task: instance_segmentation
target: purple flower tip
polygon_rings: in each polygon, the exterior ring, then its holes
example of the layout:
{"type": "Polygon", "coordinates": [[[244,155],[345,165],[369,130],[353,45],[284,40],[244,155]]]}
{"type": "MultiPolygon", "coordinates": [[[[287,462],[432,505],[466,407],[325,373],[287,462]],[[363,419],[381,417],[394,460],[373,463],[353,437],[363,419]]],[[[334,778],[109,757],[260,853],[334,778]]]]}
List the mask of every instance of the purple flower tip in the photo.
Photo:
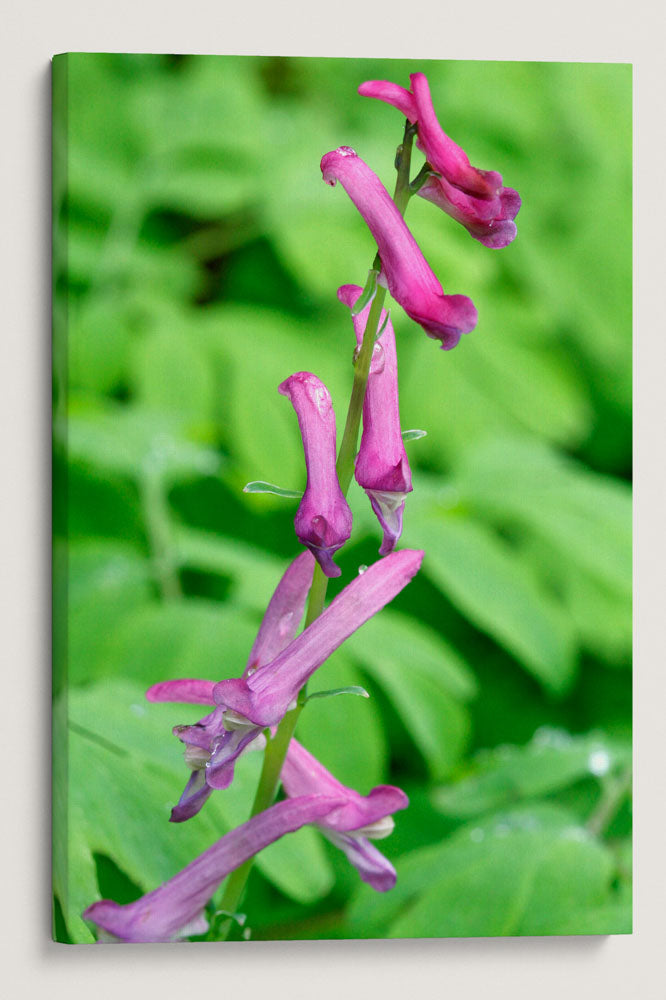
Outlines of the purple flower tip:
{"type": "Polygon", "coordinates": [[[376,563],[346,586],[323,612],[272,661],[246,678],[222,680],[213,689],[213,699],[228,720],[230,710],[235,718],[242,719],[256,727],[254,733],[279,723],[305,682],[342,642],[397,595],[419,570],[423,556],[423,551],[405,549],[391,554],[376,563]]]}
{"type": "Polygon", "coordinates": [[[280,838],[306,825],[324,820],[327,814],[344,804],[344,798],[314,794],[286,800],[271,807],[225,835],[221,839],[172,878],[156,889],[128,904],[120,905],[110,900],[101,900],[88,907],[83,914],[84,918],[94,922],[106,934],[118,941],[129,943],[167,942],[206,932],[208,924],[203,912],[206,904],[224,878],[251,857],[280,838]]]}
{"type": "MultiPolygon", "coordinates": [[[[363,429],[360,448],[355,463],[355,478],[366,492],[384,533],[380,554],[387,555],[392,551],[401,535],[405,498],[412,489],[411,472],[402,437],[399,412],[397,357],[394,331],[391,322],[383,311],[379,323],[384,329],[375,347],[376,357],[371,365],[363,408],[363,429]]],[[[345,285],[338,289],[338,299],[352,309],[362,292],[359,286],[345,285]]],[[[370,310],[369,303],[358,315],[352,316],[357,345],[361,346],[370,310]]]]}
{"type": "Polygon", "coordinates": [[[300,796],[316,793],[333,797],[338,795],[345,801],[317,824],[328,839],[344,852],[349,860],[357,869],[362,880],[381,893],[395,886],[396,876],[394,868],[370,841],[388,836],[395,826],[391,814],[407,807],[409,800],[402,790],[393,786],[377,786],[365,797],[352,789],[344,786],[314,757],[296,740],[292,738],[282,773],[282,779],[288,796],[300,796]]]}
{"type": "Polygon", "coordinates": [[[307,484],[294,521],[296,534],[300,541],[310,549],[326,575],[330,577],[339,576],[341,571],[333,562],[332,555],[350,538],[352,526],[352,514],[339,485],[336,470],[336,433],[335,416],[328,388],[314,375],[307,372],[298,372],[279,385],[279,392],[289,398],[296,411],[303,441],[307,474],[307,484]]]}
{"type": "Polygon", "coordinates": [[[350,147],[341,147],[323,156],[321,163],[323,179],[332,186],[338,179],[365,220],[377,244],[382,265],[380,281],[386,284],[392,296],[412,319],[420,324],[429,336],[440,341],[443,348],[448,350],[456,346],[462,334],[473,330],[477,322],[477,312],[471,300],[464,295],[445,295],[439,282],[428,264],[395,204],[377,176],[350,147]]]}
{"type": "Polygon", "coordinates": [[[513,221],[521,206],[521,199],[514,189],[504,187],[501,174],[495,171],[479,170],[471,165],[466,154],[441,128],[434,111],[428,81],[423,73],[415,73],[410,76],[412,91],[386,81],[369,81],[358,87],[361,95],[376,98],[394,106],[413,123],[418,125],[417,145],[432,168],[440,176],[432,176],[419,190],[419,195],[435,204],[463,225],[475,239],[490,248],[504,248],[515,238],[517,229],[513,221]]]}

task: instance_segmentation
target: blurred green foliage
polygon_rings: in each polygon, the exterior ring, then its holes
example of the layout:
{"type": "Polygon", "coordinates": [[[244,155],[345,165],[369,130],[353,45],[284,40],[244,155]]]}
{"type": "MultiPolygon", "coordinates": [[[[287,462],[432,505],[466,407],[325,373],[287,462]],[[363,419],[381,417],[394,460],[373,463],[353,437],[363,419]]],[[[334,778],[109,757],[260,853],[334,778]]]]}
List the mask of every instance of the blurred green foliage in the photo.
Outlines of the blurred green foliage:
{"type": "MultiPolygon", "coordinates": [[[[403,545],[427,550],[421,574],[397,600],[342,647],[316,675],[311,690],[362,684],[372,698],[314,699],[303,714],[298,735],[342,781],[366,792],[380,780],[402,784],[412,802],[383,846],[398,870],[397,889],[381,897],[359,881],[342,856],[310,829],[284,839],[259,857],[246,900],[253,936],[261,938],[607,933],[631,930],[630,766],[631,680],[631,69],[626,65],[450,62],[79,54],[54,59],[54,200],[55,846],[56,935],[62,940],[93,941],[80,911],[101,894],[124,901],[154,887],[248,814],[260,756],[244,757],[232,790],[214,795],[200,815],[181,827],[166,822],[186,777],[172,725],[197,719],[199,709],[145,704],[142,691],[157,680],[181,676],[226,677],[240,673],[269,596],[297,546],[291,523],[297,500],[241,492],[248,479],[303,490],[304,466],[296,420],[276,385],[295,370],[313,370],[330,386],[341,427],[351,386],[352,324],[334,294],[339,283],[363,283],[374,254],[371,237],[343,191],[322,185],[318,164],[323,152],[351,144],[389,186],[402,123],[395,109],[356,96],[360,81],[383,77],[406,85],[410,71],[427,72],[441,123],[478,166],[498,170],[523,198],[516,241],[503,251],[488,251],[430,204],[413,198],[406,218],[446,291],[470,295],[479,309],[479,328],[446,355],[394,306],[400,368],[402,426],[429,431],[408,445],[415,489],[407,502],[403,545]]],[[[343,584],[377,556],[380,531],[363,493],[353,486],[354,534],[339,558],[343,584]]]]}

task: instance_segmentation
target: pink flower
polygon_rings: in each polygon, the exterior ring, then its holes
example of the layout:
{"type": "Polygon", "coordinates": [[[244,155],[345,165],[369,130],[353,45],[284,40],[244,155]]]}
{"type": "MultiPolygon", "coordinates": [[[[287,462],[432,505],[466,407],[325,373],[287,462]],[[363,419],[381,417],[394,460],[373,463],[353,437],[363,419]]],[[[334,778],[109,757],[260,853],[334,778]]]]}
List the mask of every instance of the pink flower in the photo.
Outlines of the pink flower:
{"type": "Polygon", "coordinates": [[[348,859],[357,869],[361,879],[382,893],[394,887],[396,879],[395,868],[369,841],[388,837],[394,828],[393,813],[408,806],[408,798],[402,790],[394,786],[382,785],[374,788],[364,797],[354,790],[343,785],[311,754],[297,740],[291,739],[282,773],[282,781],[289,797],[319,794],[333,798],[341,797],[346,803],[315,822],[325,836],[345,853],[348,859]]]}
{"type": "MultiPolygon", "coordinates": [[[[363,428],[360,449],[356,458],[355,477],[367,494],[384,532],[380,554],[385,555],[392,551],[401,534],[405,497],[412,490],[411,473],[402,438],[400,423],[395,337],[391,322],[383,311],[380,321],[380,327],[386,322],[382,335],[375,344],[363,408],[363,428]]],[[[362,293],[362,289],[354,285],[346,285],[338,288],[338,299],[351,308],[362,293]]],[[[352,317],[357,343],[360,349],[370,308],[369,303],[362,312],[352,317]]]]}
{"type": "MultiPolygon", "coordinates": [[[[396,877],[394,867],[369,841],[389,836],[394,826],[391,814],[408,806],[408,798],[401,789],[386,785],[376,786],[366,797],[341,784],[325,767],[296,740],[291,738],[281,776],[287,796],[304,802],[323,796],[337,804],[335,809],[320,817],[314,817],[305,821],[315,823],[328,839],[341,849],[359,872],[361,878],[378,891],[386,891],[394,886],[396,877]]],[[[214,681],[189,679],[163,682],[159,687],[159,698],[155,697],[155,688],[151,689],[151,700],[212,705],[214,681]]]]}
{"type": "Polygon", "coordinates": [[[323,156],[321,163],[323,179],[332,186],[339,180],[365,220],[377,244],[382,265],[380,281],[386,284],[391,294],[411,318],[422,326],[429,336],[440,341],[443,349],[450,349],[456,346],[462,334],[473,330],[477,322],[477,311],[472,301],[464,295],[445,295],[439,282],[428,264],[395,204],[377,176],[350,147],[342,147],[323,156]]]}
{"type": "Polygon", "coordinates": [[[216,704],[232,711],[238,719],[253,723],[260,730],[278,724],[308,679],[342,642],[395,597],[415,575],[421,564],[424,552],[406,549],[391,554],[373,565],[347,585],[323,612],[272,661],[246,678],[223,680],[216,685],[213,693],[216,704]]]}
{"type": "Polygon", "coordinates": [[[186,744],[186,762],[193,772],[171,817],[174,822],[186,821],[199,811],[213,790],[227,788],[233,779],[235,763],[240,754],[264,740],[263,730],[279,723],[308,679],[339,645],[402,590],[419,569],[423,556],[421,551],[401,550],[376,563],[346,586],[323,613],[295,638],[312,578],[314,562],[309,552],[301,554],[288,568],[271,599],[242,677],[218,682],[193,680],[160,682],[147,691],[149,701],[183,701],[217,706],[196,725],[175,727],[174,733],[186,744]]]}
{"type": "Polygon", "coordinates": [[[296,411],[303,441],[307,474],[307,484],[294,521],[297,538],[311,550],[327,577],[338,577],[341,572],[332,559],[332,555],[350,538],[352,526],[352,514],[339,485],[336,470],[336,432],[335,417],[328,389],[314,374],[299,371],[279,385],[279,392],[290,399],[296,411]]]}
{"type": "MultiPolygon", "coordinates": [[[[192,681],[161,682],[154,685],[145,694],[150,702],[175,701],[211,706],[214,710],[194,725],[175,727],[174,733],[185,745],[185,760],[192,773],[178,802],[171,812],[171,822],[183,822],[198,813],[214,789],[224,789],[232,783],[236,758],[251,748],[260,749],[263,737],[259,728],[215,705],[212,693],[216,681],[192,681]]],[[[303,552],[288,566],[269,602],[242,676],[248,679],[259,668],[269,663],[290,644],[298,630],[312,580],[314,559],[310,552],[303,552]]]]}
{"type": "Polygon", "coordinates": [[[286,834],[297,830],[307,824],[320,821],[346,807],[345,798],[315,794],[285,800],[269,808],[228,833],[173,877],[156,889],[128,904],[121,905],[109,900],[101,900],[88,907],[83,914],[84,918],[92,921],[115,940],[128,943],[154,943],[167,942],[205,933],[209,927],[203,911],[206,904],[225,877],[251,857],[286,834]]]}
{"type": "Polygon", "coordinates": [[[504,248],[516,237],[516,225],[513,221],[522,204],[517,191],[502,186],[502,176],[494,171],[484,171],[471,166],[467,155],[442,129],[434,112],[427,78],[421,72],[410,75],[412,92],[386,81],[368,81],[359,87],[360,95],[378,98],[394,106],[413,123],[418,125],[417,147],[424,153],[429,164],[441,176],[429,178],[417,193],[438,206],[467,228],[472,236],[487,247],[504,248]]]}

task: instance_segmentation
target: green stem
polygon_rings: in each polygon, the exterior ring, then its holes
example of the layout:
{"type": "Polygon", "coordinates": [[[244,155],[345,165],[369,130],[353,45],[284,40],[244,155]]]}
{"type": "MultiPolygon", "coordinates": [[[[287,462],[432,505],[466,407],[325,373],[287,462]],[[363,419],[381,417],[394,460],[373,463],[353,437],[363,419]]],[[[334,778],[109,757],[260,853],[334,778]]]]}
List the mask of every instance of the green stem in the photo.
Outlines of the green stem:
{"type": "MultiPolygon", "coordinates": [[[[379,285],[368,316],[361,349],[355,364],[352,392],[341,444],[336,466],[338,477],[343,494],[347,493],[353,474],[361,416],[376,334],[387,290],[379,285]]],[[[407,121],[403,141],[396,153],[397,178],[393,199],[401,215],[404,214],[411,195],[409,183],[412,144],[415,132],[414,127],[407,121]]],[[[377,254],[372,267],[381,270],[381,260],[377,254]]]]}
{"type": "Polygon", "coordinates": [[[328,583],[328,579],[317,562],[314,569],[313,578],[308,601],[308,605],[304,627],[307,628],[323,611],[328,583]]]}
{"type": "Polygon", "coordinates": [[[164,484],[161,474],[151,468],[143,467],[140,478],[140,487],[144,516],[155,575],[165,600],[178,600],[182,595],[178,572],[178,567],[173,548],[170,513],[164,484]]]}
{"type": "MultiPolygon", "coordinates": [[[[250,818],[264,811],[272,805],[276,796],[284,760],[303,705],[300,703],[285,715],[278,728],[274,738],[269,740],[265,751],[262,769],[250,816],[250,818]]],[[[252,856],[230,874],[219,906],[224,911],[236,914],[254,860],[252,856]]],[[[220,930],[220,940],[226,940],[234,921],[230,920],[220,930]]]]}
{"type": "Polygon", "coordinates": [[[631,788],[632,776],[632,766],[628,765],[617,777],[609,779],[602,790],[602,796],[595,810],[587,820],[586,827],[590,833],[596,836],[602,836],[622,804],[631,788]]]}
{"type": "Polygon", "coordinates": [[[362,345],[355,364],[353,386],[342,440],[336,466],[339,481],[342,492],[346,495],[353,475],[359,429],[365,394],[376,334],[387,289],[379,286],[372,303],[365,330],[362,345]]]}
{"type": "MultiPolygon", "coordinates": [[[[361,348],[354,366],[354,381],[341,444],[337,459],[336,468],[342,493],[346,496],[352,479],[361,417],[374,345],[387,289],[379,286],[369,312],[361,348]]],[[[250,818],[270,807],[275,799],[286,754],[304,703],[305,687],[299,694],[298,704],[282,720],[273,739],[269,739],[250,818]]],[[[409,178],[412,146],[415,129],[407,121],[403,141],[396,153],[397,180],[393,200],[403,216],[410,197],[409,178]]],[[[222,910],[232,913],[237,912],[254,859],[251,858],[229,875],[220,906],[222,910]]],[[[317,562],[314,569],[304,628],[308,626],[323,612],[328,580],[317,562]]],[[[220,939],[225,941],[233,925],[231,918],[220,931],[220,939]]],[[[382,264],[377,254],[373,266],[379,269],[382,264]]]]}

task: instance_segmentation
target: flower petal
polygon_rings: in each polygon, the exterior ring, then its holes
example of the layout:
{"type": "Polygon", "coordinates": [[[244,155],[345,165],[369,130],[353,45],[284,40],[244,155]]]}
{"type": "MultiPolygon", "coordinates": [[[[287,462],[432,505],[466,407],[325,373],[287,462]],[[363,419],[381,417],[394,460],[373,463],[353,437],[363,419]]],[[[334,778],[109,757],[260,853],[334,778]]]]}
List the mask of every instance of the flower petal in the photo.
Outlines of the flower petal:
{"type": "Polygon", "coordinates": [[[279,722],[305,682],[345,639],[396,596],[413,577],[421,565],[424,552],[416,550],[401,550],[376,563],[346,586],[323,613],[317,618],[272,662],[246,679],[223,680],[216,685],[213,693],[217,704],[233,710],[260,727],[271,726],[279,722]]]}
{"type": "Polygon", "coordinates": [[[320,825],[332,830],[347,832],[367,827],[408,806],[408,798],[402,790],[394,786],[383,785],[375,787],[366,797],[342,784],[311,754],[295,738],[291,739],[281,776],[287,794],[292,797],[318,793],[331,796],[338,796],[344,799],[344,804],[332,811],[320,825]]]}
{"type": "Polygon", "coordinates": [[[195,679],[184,679],[160,682],[147,689],[146,698],[152,702],[172,702],[198,704],[213,705],[212,689],[216,686],[214,681],[195,679]]]}
{"type": "Polygon", "coordinates": [[[134,902],[122,906],[107,899],[96,902],[85,910],[83,916],[119,940],[132,943],[172,941],[195,929],[200,933],[204,932],[203,908],[223,879],[248,859],[284,835],[310,823],[318,821],[339,804],[339,799],[318,795],[283,800],[230,832],[171,879],[134,902]]]}
{"type": "MultiPolygon", "coordinates": [[[[384,531],[384,536],[380,554],[385,555],[392,551],[402,531],[402,519],[405,497],[412,489],[411,472],[401,433],[399,407],[397,361],[395,337],[391,322],[388,317],[383,332],[375,346],[378,357],[371,367],[363,407],[363,428],[360,447],[355,464],[355,478],[367,493],[384,531]]],[[[363,292],[358,285],[345,285],[338,289],[338,299],[351,308],[363,292]]],[[[352,317],[358,347],[361,346],[370,309],[369,303],[358,315],[352,317]]],[[[381,313],[380,326],[384,323],[385,313],[381,313]]]]}
{"type": "Polygon", "coordinates": [[[442,173],[450,184],[469,194],[482,199],[492,199],[496,197],[502,185],[502,176],[494,171],[483,171],[471,166],[466,153],[442,130],[434,110],[427,77],[421,73],[415,73],[410,75],[418,125],[417,145],[424,153],[428,161],[437,171],[442,173]]]}
{"type": "Polygon", "coordinates": [[[413,123],[417,118],[416,104],[412,93],[399,85],[386,81],[367,81],[359,86],[358,91],[359,95],[376,98],[394,106],[407,118],[413,123]]]}
{"type": "Polygon", "coordinates": [[[269,603],[248,659],[245,675],[263,666],[275,658],[292,640],[300,624],[312,580],[314,565],[314,559],[310,551],[301,553],[289,566],[280,581],[269,603]]]}
{"type": "Polygon", "coordinates": [[[307,473],[307,484],[294,521],[296,533],[300,541],[310,549],[328,577],[339,576],[341,571],[332,560],[332,555],[350,538],[352,526],[352,514],[339,485],[336,470],[336,434],[335,417],[328,388],[314,375],[307,372],[298,372],[279,385],[279,392],[289,398],[295,408],[303,440],[307,473]]]}
{"type": "Polygon", "coordinates": [[[356,837],[350,834],[340,833],[324,829],[324,834],[332,843],[343,851],[349,860],[357,869],[362,880],[372,886],[376,891],[383,892],[388,891],[394,887],[396,882],[396,873],[394,867],[379,850],[364,837],[356,837]]]}
{"type": "Polygon", "coordinates": [[[515,238],[517,230],[513,221],[521,205],[521,198],[514,189],[503,187],[502,176],[498,172],[481,170],[472,166],[466,153],[443,131],[434,111],[429,85],[426,76],[420,72],[410,75],[412,92],[386,81],[370,81],[361,85],[358,92],[365,96],[374,97],[393,105],[413,123],[418,123],[417,145],[431,166],[440,176],[431,176],[418,192],[421,197],[432,202],[467,228],[472,236],[487,247],[504,248],[515,238]]]}
{"type": "Polygon", "coordinates": [[[391,294],[410,317],[421,325],[429,336],[440,341],[443,349],[452,349],[458,342],[461,335],[475,328],[478,317],[473,302],[464,295],[444,295],[442,287],[429,266],[395,204],[377,176],[350,147],[341,147],[322,157],[321,168],[324,180],[332,186],[339,180],[365,220],[377,244],[382,264],[381,280],[385,280],[391,294]]]}
{"type": "Polygon", "coordinates": [[[213,790],[207,783],[204,770],[197,770],[192,772],[178,803],[171,809],[170,821],[176,823],[183,822],[191,818],[199,812],[211,794],[213,790]]]}

